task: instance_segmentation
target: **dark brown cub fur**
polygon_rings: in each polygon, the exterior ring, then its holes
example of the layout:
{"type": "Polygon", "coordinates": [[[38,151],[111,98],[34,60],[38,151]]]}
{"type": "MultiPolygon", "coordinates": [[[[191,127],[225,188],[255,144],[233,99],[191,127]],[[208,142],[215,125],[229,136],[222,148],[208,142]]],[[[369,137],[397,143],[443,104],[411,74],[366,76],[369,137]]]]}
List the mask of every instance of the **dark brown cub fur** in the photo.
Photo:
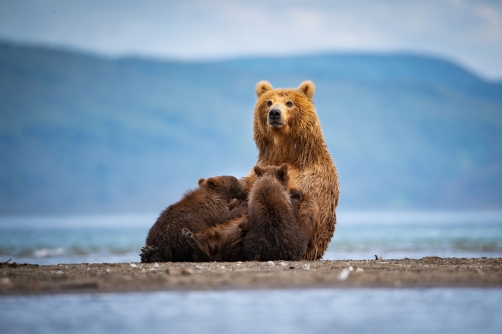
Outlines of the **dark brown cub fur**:
{"type": "Polygon", "coordinates": [[[198,254],[205,254],[199,256],[207,261],[230,262],[243,260],[242,247],[241,241],[247,225],[247,215],[242,216],[210,228],[195,234],[186,228],[182,230],[182,234],[198,254]]]}
{"type": "Polygon", "coordinates": [[[257,178],[249,195],[247,231],[242,240],[243,255],[245,260],[267,261],[272,260],[302,260],[307,248],[307,240],[298,223],[298,208],[302,197],[301,193],[296,191],[290,194],[288,186],[289,178],[286,163],[278,167],[273,166],[265,167],[254,166],[257,178]]]}
{"type": "Polygon", "coordinates": [[[162,262],[203,261],[181,234],[182,228],[187,228],[194,232],[198,232],[234,218],[230,209],[238,205],[235,200],[244,200],[246,196],[245,186],[236,178],[228,175],[199,180],[199,185],[197,189],[188,191],[180,201],[170,206],[164,210],[150,230],[146,240],[146,246],[142,248],[141,262],[162,262]]]}

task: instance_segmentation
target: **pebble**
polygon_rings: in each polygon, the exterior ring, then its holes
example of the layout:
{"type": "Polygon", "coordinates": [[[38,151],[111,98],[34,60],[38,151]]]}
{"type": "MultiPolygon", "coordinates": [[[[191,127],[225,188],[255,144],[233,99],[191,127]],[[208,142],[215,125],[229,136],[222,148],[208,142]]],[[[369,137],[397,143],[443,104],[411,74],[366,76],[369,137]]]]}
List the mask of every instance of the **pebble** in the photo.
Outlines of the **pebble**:
{"type": "Polygon", "coordinates": [[[362,268],[357,268],[356,271],[356,273],[361,273],[365,270],[362,268]]]}
{"type": "Polygon", "coordinates": [[[168,268],[165,270],[166,274],[171,275],[175,275],[176,273],[176,271],[172,268],[168,268]]]}
{"type": "Polygon", "coordinates": [[[156,261],[154,264],[155,269],[156,268],[160,266],[159,265],[156,261]]]}
{"type": "Polygon", "coordinates": [[[136,264],[132,263],[130,263],[130,266],[134,268],[137,268],[138,266],[136,264]]]}
{"type": "Polygon", "coordinates": [[[284,262],[281,262],[280,265],[285,267],[289,264],[288,263],[284,262]]]}
{"type": "Polygon", "coordinates": [[[350,271],[348,268],[344,268],[340,273],[338,276],[338,279],[341,280],[345,280],[349,277],[350,271]]]}
{"type": "Polygon", "coordinates": [[[310,264],[304,264],[303,267],[304,270],[310,270],[310,264]]]}
{"type": "Polygon", "coordinates": [[[184,268],[183,270],[182,268],[181,274],[185,276],[188,276],[193,274],[193,270],[188,268],[184,268]]]}
{"type": "Polygon", "coordinates": [[[0,285],[5,285],[10,286],[12,284],[9,278],[7,277],[3,277],[5,278],[0,279],[0,285]]]}
{"type": "Polygon", "coordinates": [[[275,263],[273,261],[269,261],[266,263],[270,266],[275,266],[275,263]]]}

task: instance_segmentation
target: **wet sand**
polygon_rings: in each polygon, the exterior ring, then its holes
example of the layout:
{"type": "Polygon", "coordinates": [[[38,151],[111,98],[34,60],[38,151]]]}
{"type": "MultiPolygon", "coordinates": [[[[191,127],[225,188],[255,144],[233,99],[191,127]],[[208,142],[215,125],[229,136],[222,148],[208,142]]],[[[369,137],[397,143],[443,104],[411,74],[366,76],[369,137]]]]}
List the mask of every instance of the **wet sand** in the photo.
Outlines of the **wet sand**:
{"type": "Polygon", "coordinates": [[[129,292],[179,290],[275,289],[294,288],[411,288],[448,287],[502,287],[502,258],[449,258],[427,257],[419,260],[408,259],[394,260],[371,260],[303,261],[299,262],[277,261],[272,262],[194,263],[158,263],[148,264],[136,263],[43,265],[6,263],[0,263],[0,295],[38,294],[92,292],[129,292]]]}

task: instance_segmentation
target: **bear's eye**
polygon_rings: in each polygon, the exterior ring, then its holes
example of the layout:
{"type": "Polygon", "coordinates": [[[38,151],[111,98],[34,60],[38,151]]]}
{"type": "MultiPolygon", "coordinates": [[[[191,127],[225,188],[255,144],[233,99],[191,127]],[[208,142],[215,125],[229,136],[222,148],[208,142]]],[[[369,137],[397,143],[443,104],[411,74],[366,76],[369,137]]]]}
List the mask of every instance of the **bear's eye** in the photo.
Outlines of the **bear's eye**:
{"type": "Polygon", "coordinates": [[[267,102],[267,106],[269,106],[269,108],[272,104],[272,101],[270,100],[268,101],[267,102]]]}
{"type": "Polygon", "coordinates": [[[287,101],[286,104],[287,107],[292,107],[293,105],[294,104],[290,101],[287,101]]]}

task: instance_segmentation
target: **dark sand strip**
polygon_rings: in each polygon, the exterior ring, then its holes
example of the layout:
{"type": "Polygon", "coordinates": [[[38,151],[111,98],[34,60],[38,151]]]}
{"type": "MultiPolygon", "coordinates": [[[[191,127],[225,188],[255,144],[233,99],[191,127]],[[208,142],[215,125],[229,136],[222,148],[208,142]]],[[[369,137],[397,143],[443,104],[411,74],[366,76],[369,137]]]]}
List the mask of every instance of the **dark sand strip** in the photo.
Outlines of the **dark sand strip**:
{"type": "Polygon", "coordinates": [[[137,263],[41,265],[4,263],[0,263],[0,295],[5,295],[90,292],[126,292],[180,290],[274,289],[295,288],[411,288],[448,287],[502,287],[502,258],[449,258],[427,257],[419,260],[404,259],[400,260],[325,261],[301,262],[276,261],[272,264],[265,262],[201,263],[169,263],[147,264],[137,263]]]}

